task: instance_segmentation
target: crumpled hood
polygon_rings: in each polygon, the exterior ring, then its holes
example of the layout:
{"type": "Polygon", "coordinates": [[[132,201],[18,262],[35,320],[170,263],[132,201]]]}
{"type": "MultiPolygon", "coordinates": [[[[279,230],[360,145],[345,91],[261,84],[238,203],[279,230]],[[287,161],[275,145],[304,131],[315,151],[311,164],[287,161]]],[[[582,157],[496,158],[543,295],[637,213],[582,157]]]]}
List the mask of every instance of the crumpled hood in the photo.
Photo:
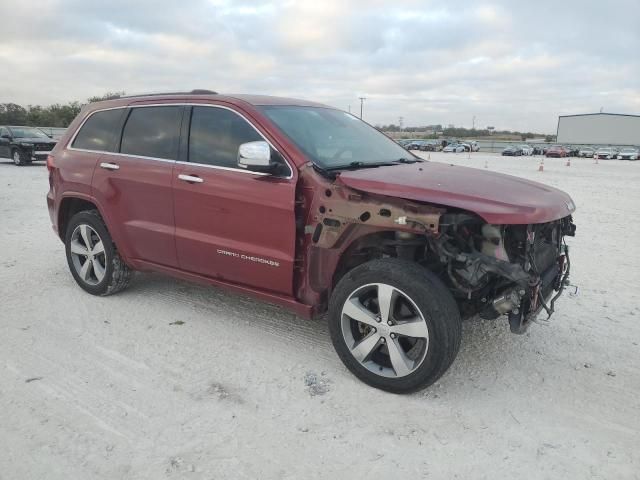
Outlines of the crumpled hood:
{"type": "Polygon", "coordinates": [[[558,189],[522,178],[478,169],[433,162],[411,164],[345,171],[340,174],[336,181],[356,190],[381,195],[401,198],[457,208],[475,213],[489,223],[496,224],[526,224],[545,223],[565,217],[575,211],[575,205],[569,195],[558,189]]]}

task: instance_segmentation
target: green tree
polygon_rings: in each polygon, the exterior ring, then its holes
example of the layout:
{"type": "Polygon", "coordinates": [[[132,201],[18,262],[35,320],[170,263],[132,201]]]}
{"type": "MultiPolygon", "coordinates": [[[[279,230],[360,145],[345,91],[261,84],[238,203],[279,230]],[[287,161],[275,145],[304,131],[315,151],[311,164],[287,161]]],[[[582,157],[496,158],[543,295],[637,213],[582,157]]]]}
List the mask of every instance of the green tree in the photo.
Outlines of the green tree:
{"type": "Polygon", "coordinates": [[[27,110],[23,107],[19,105],[12,103],[6,103],[4,104],[0,104],[0,124],[11,125],[24,125],[26,122],[28,114],[27,110]]]}
{"type": "MultiPolygon", "coordinates": [[[[0,104],[0,125],[22,125],[48,127],[61,127],[66,128],[80,112],[83,105],[77,101],[64,104],[55,104],[47,106],[33,105],[29,105],[25,108],[19,105],[12,103],[8,103],[0,104]]],[[[126,92],[109,92],[101,96],[95,96],[88,99],[88,103],[102,101],[121,97],[126,92]]]]}

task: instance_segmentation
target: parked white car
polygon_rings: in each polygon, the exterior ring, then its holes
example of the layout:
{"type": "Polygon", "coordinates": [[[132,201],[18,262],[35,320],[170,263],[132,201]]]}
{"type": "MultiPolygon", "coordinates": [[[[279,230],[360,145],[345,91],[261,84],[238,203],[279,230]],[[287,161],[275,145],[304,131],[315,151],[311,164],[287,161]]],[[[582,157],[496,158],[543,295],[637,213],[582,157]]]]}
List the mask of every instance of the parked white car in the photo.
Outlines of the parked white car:
{"type": "Polygon", "coordinates": [[[594,158],[603,159],[612,159],[616,158],[618,152],[613,148],[607,147],[606,148],[602,148],[598,149],[594,155],[594,158]]]}
{"type": "Polygon", "coordinates": [[[521,144],[520,147],[522,151],[522,155],[525,155],[529,156],[533,154],[533,147],[530,147],[532,146],[525,144],[521,144]]]}
{"type": "Polygon", "coordinates": [[[580,157],[585,157],[589,158],[594,157],[595,153],[595,149],[591,147],[583,147],[579,150],[578,155],[580,157]]]}
{"type": "Polygon", "coordinates": [[[443,152],[453,152],[457,153],[466,151],[464,145],[460,144],[448,144],[443,150],[443,152]]]}
{"type": "Polygon", "coordinates": [[[632,147],[628,147],[626,148],[622,148],[618,154],[617,157],[618,159],[633,160],[638,160],[639,157],[640,159],[640,151],[638,148],[632,147]]]}

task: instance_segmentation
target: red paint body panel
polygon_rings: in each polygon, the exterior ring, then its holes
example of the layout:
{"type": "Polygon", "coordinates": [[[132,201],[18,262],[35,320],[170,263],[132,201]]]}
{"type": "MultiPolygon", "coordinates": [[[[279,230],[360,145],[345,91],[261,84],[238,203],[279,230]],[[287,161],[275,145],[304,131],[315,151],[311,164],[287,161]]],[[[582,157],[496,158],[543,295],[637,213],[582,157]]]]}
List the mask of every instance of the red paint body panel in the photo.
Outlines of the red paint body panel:
{"type": "Polygon", "coordinates": [[[78,198],[86,200],[93,198],[91,184],[95,166],[102,154],[98,153],[82,153],[66,150],[60,150],[56,157],[55,167],[51,173],[50,178],[50,189],[47,195],[47,202],[50,216],[54,230],[63,238],[64,232],[58,232],[58,217],[60,204],[65,197],[78,198]]]}
{"type": "Polygon", "coordinates": [[[294,212],[295,179],[288,180],[214,168],[199,165],[177,164],[174,179],[173,195],[175,199],[176,243],[180,269],[234,283],[247,285],[291,296],[293,287],[293,270],[296,234],[294,212]],[[202,178],[204,183],[188,183],[177,178],[181,173],[202,178]]]}
{"type": "Polygon", "coordinates": [[[402,198],[462,209],[475,213],[489,223],[496,224],[521,224],[544,223],[562,218],[572,213],[575,207],[569,195],[555,188],[521,178],[477,169],[432,162],[420,163],[343,172],[339,177],[338,182],[357,190],[388,196],[402,198]]]}
{"type": "Polygon", "coordinates": [[[116,170],[109,170],[96,166],[93,178],[93,195],[97,202],[104,206],[102,214],[119,249],[125,258],[139,259],[173,267],[178,265],[176,253],[172,185],[174,162],[169,162],[137,158],[114,154],[104,154],[98,162],[116,163],[120,168],[116,170]]]}

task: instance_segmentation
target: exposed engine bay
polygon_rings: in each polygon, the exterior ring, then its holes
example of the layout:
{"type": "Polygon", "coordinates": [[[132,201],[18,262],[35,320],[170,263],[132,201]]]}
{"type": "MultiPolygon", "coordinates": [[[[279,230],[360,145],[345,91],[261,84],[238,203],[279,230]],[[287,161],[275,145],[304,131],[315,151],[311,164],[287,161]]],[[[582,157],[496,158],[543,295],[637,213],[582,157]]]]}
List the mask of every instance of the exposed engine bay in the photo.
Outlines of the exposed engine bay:
{"type": "Polygon", "coordinates": [[[529,225],[492,225],[483,223],[476,217],[465,214],[444,214],[441,218],[439,235],[427,237],[428,244],[423,261],[428,268],[439,271],[460,304],[463,317],[479,313],[482,318],[492,319],[507,313],[512,333],[523,333],[531,320],[544,310],[549,316],[553,315],[555,302],[568,282],[570,267],[569,250],[564,240],[564,236],[575,236],[575,227],[570,216],[550,223],[529,225]]]}

